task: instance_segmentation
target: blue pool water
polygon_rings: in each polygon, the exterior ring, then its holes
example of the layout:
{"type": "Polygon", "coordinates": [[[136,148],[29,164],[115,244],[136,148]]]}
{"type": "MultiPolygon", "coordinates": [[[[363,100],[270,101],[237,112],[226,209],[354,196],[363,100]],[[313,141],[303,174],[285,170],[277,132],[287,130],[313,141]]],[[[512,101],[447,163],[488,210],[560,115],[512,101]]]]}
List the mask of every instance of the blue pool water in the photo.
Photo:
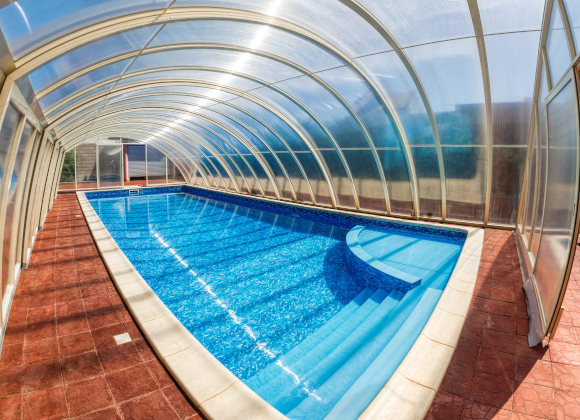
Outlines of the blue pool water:
{"type": "Polygon", "coordinates": [[[177,317],[216,358],[267,401],[290,418],[356,418],[394,371],[425,324],[449,278],[461,250],[464,240],[401,230],[383,230],[365,236],[370,254],[400,270],[421,278],[421,285],[405,294],[392,290],[370,290],[348,272],[345,262],[347,223],[329,224],[280,214],[190,194],[175,193],[129,197],[89,199],[92,205],[117,243],[154,291],[177,317]]]}

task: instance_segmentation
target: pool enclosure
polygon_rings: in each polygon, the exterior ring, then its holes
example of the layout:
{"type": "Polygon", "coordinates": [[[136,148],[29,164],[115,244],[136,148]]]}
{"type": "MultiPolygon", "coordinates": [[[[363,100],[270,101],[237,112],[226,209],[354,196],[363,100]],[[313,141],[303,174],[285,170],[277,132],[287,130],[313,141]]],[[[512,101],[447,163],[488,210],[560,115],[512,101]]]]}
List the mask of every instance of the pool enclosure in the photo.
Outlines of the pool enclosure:
{"type": "Polygon", "coordinates": [[[1,330],[3,335],[19,271],[27,266],[38,231],[59,190],[129,188],[136,179],[144,186],[177,183],[264,199],[403,219],[515,230],[531,319],[530,344],[556,331],[577,242],[579,171],[578,73],[580,57],[580,4],[575,0],[451,0],[446,2],[415,0],[274,0],[259,2],[247,0],[97,0],[0,0],[0,164],[1,330]]]}

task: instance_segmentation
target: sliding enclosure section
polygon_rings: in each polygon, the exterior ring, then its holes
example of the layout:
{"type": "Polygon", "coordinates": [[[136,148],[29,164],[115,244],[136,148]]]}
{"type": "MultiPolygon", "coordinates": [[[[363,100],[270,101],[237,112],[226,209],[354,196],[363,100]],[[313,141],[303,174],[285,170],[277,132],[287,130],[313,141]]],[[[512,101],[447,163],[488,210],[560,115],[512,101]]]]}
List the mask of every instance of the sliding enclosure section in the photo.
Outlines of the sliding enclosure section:
{"type": "Polygon", "coordinates": [[[578,100],[572,70],[547,99],[548,154],[546,188],[546,195],[542,228],[534,274],[541,311],[545,325],[549,324],[552,316],[562,301],[572,262],[577,234],[575,227],[578,198],[579,163],[578,100]]]}

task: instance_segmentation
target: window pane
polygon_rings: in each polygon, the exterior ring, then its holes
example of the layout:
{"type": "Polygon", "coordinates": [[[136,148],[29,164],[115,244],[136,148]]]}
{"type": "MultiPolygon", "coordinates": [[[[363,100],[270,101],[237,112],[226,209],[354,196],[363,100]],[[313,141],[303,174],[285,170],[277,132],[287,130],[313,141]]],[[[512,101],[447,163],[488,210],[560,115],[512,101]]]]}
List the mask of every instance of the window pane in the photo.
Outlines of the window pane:
{"type": "Polygon", "coordinates": [[[96,2],[73,0],[53,0],[48,2],[41,0],[20,0],[0,9],[0,26],[12,53],[16,59],[64,35],[93,24],[124,15],[150,10],[162,10],[170,4],[170,0],[123,0],[122,2],[113,0],[100,0],[96,2]]]}
{"type": "Polygon", "coordinates": [[[129,185],[144,186],[146,185],[146,173],[145,150],[145,145],[136,145],[130,144],[123,146],[124,154],[124,184],[125,186],[129,185]]]}
{"type": "Polygon", "coordinates": [[[165,155],[153,147],[147,146],[147,168],[148,184],[162,184],[166,183],[166,168],[165,155]]]}
{"type": "Polygon", "coordinates": [[[405,49],[423,84],[434,112],[442,144],[451,145],[480,145],[486,143],[485,106],[483,83],[479,53],[476,40],[472,37],[421,46],[405,49]]]}
{"type": "Polygon", "coordinates": [[[443,152],[446,180],[447,218],[452,219],[483,222],[486,190],[487,156],[487,149],[483,147],[444,147],[443,152]]]}
{"type": "Polygon", "coordinates": [[[317,204],[330,206],[333,204],[327,182],[320,167],[312,153],[296,153],[297,157],[308,176],[315,198],[317,204]]]}
{"type": "Polygon", "coordinates": [[[355,204],[352,187],[345,166],[336,150],[319,150],[319,152],[322,156],[330,173],[332,182],[337,196],[338,206],[349,208],[355,208],[355,204]]]}
{"type": "Polygon", "coordinates": [[[442,213],[441,194],[441,180],[437,152],[436,147],[412,147],[411,150],[415,166],[415,170],[418,186],[419,204],[420,216],[440,218],[442,213]]]}
{"type": "Polygon", "coordinates": [[[301,172],[299,167],[294,158],[290,153],[285,153],[281,152],[276,154],[278,158],[282,163],[286,170],[294,188],[297,200],[308,203],[312,203],[312,199],[309,191],[308,184],[301,172]]]}
{"type": "Polygon", "coordinates": [[[80,70],[88,67],[94,64],[126,53],[140,50],[144,45],[146,41],[159,26],[149,26],[117,34],[94,42],[79,48],[58,58],[29,74],[28,77],[33,88],[36,93],[80,70]]]}
{"type": "Polygon", "coordinates": [[[85,143],[76,147],[76,162],[77,184],[77,188],[96,188],[97,186],[96,150],[96,144],[85,143]]]}
{"type": "Polygon", "coordinates": [[[491,89],[494,144],[509,145],[527,145],[529,138],[529,129],[532,110],[532,102],[535,80],[540,32],[538,31],[510,34],[495,35],[485,37],[486,48],[489,68],[491,89]]]}
{"type": "Polygon", "coordinates": [[[361,209],[376,211],[386,212],[386,205],[382,182],[373,154],[370,150],[343,150],[344,155],[351,171],[357,192],[361,209]]]}
{"type": "Polygon", "coordinates": [[[259,153],[261,156],[271,168],[279,188],[282,198],[293,199],[290,183],[286,177],[276,157],[272,153],[268,152],[259,153]]]}
{"type": "Polygon", "coordinates": [[[541,28],[543,14],[544,10],[545,0],[512,0],[508,1],[502,0],[478,0],[477,5],[478,3],[484,34],[504,33],[509,32],[537,30],[541,28]]]}
{"type": "Polygon", "coordinates": [[[387,184],[391,206],[391,212],[398,214],[411,215],[413,208],[411,188],[408,170],[403,151],[399,150],[378,150],[379,159],[382,163],[387,184]]]}
{"type": "Polygon", "coordinates": [[[59,182],[59,190],[71,189],[75,189],[75,176],[74,159],[74,155],[75,151],[74,150],[67,152],[64,157],[62,170],[59,182]]]}
{"type": "Polygon", "coordinates": [[[165,45],[187,43],[209,43],[242,46],[280,56],[313,72],[344,65],[344,63],[335,56],[319,46],[297,35],[269,26],[245,22],[210,20],[191,21],[170,23],[165,26],[147,47],[155,47],[165,45]]]}
{"type": "Polygon", "coordinates": [[[14,266],[11,265],[10,260],[11,254],[15,254],[16,250],[12,245],[13,236],[16,232],[12,231],[17,227],[20,219],[20,209],[16,208],[17,203],[21,202],[21,198],[22,192],[20,187],[25,181],[25,176],[26,172],[24,166],[28,162],[25,162],[25,155],[28,144],[32,139],[33,128],[29,123],[25,123],[22,134],[17,147],[15,161],[8,188],[8,193],[6,207],[3,243],[2,264],[2,291],[5,292],[11,279],[14,274],[14,266]]]}
{"type": "Polygon", "coordinates": [[[493,150],[492,186],[490,203],[489,222],[493,223],[509,225],[515,225],[518,211],[526,158],[527,152],[527,148],[523,147],[516,148],[508,147],[495,147],[493,150]]]}
{"type": "Polygon", "coordinates": [[[109,146],[102,145],[98,147],[99,157],[99,187],[112,187],[121,185],[121,172],[122,146],[109,146]]]}
{"type": "Polygon", "coordinates": [[[523,227],[524,234],[529,244],[530,244],[532,228],[531,227],[535,201],[536,176],[537,168],[537,129],[534,133],[532,146],[529,163],[528,173],[527,194],[526,199],[524,204],[526,209],[525,213],[524,228],[523,227]]]}
{"type": "Polygon", "coordinates": [[[572,245],[573,230],[577,205],[578,185],[578,145],[577,130],[578,118],[575,101],[577,101],[574,83],[570,81],[548,105],[547,112],[548,116],[549,158],[546,194],[546,202],[542,235],[536,265],[534,271],[539,297],[542,303],[546,319],[550,320],[554,312],[563,282],[570,249],[572,245]]]}
{"type": "Polygon", "coordinates": [[[9,103],[6,110],[5,117],[2,123],[2,127],[0,130],[0,183],[4,176],[4,172],[9,152],[15,137],[18,126],[21,116],[20,112],[10,103],[9,103]]]}
{"type": "Polygon", "coordinates": [[[570,25],[577,54],[580,51],[580,3],[576,0],[563,0],[570,25]]]}
{"type": "Polygon", "coordinates": [[[546,188],[547,160],[548,155],[547,122],[545,98],[548,93],[547,78],[543,68],[540,83],[540,89],[538,101],[539,135],[539,140],[540,144],[539,151],[538,198],[536,204],[537,208],[531,247],[530,245],[530,251],[535,259],[541,238],[541,227],[543,219],[544,211],[546,188]]]}
{"type": "Polygon", "coordinates": [[[557,1],[554,1],[550,21],[546,43],[546,52],[547,54],[552,85],[555,85],[559,79],[563,76],[567,68],[570,66],[571,62],[570,52],[559,6],[557,1]]]}

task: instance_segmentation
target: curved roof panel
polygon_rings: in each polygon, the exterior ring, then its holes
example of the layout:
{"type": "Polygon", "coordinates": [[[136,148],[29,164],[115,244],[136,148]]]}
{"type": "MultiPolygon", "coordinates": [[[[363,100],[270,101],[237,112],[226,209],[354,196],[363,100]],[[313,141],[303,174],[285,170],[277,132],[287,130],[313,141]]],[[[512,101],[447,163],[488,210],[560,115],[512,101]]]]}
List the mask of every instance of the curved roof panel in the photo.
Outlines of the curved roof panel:
{"type": "MultiPolygon", "coordinates": [[[[389,214],[487,223],[514,224],[521,185],[521,166],[529,139],[532,95],[545,0],[452,0],[440,3],[426,0],[262,0],[129,0],[124,2],[76,0],[19,0],[0,9],[0,26],[14,62],[13,78],[31,105],[40,107],[47,125],[68,148],[105,135],[131,137],[157,145],[183,167],[184,176],[190,181],[202,179],[205,186],[258,195],[389,214]],[[500,179],[502,161],[513,163],[515,182],[507,183],[500,179]]],[[[557,34],[549,35],[548,48],[557,49],[557,34]]]]}

